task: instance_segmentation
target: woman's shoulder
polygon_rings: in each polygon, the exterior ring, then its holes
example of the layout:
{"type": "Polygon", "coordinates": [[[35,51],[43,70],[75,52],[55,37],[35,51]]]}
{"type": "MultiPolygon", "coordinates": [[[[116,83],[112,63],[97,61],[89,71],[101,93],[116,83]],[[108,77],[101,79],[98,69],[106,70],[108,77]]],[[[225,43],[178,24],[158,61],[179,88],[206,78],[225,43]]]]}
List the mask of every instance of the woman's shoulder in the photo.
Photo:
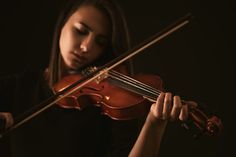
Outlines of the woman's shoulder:
{"type": "Polygon", "coordinates": [[[22,71],[9,74],[2,76],[0,76],[0,92],[5,91],[9,89],[13,90],[20,88],[28,87],[37,85],[40,82],[45,82],[44,71],[46,70],[42,69],[39,69],[27,68],[23,70],[22,71]]]}
{"type": "Polygon", "coordinates": [[[18,81],[16,80],[22,80],[26,79],[31,80],[37,78],[46,76],[45,75],[45,69],[41,68],[42,69],[32,68],[25,68],[25,69],[12,73],[10,73],[3,75],[0,76],[0,81],[14,80],[18,81]]]}

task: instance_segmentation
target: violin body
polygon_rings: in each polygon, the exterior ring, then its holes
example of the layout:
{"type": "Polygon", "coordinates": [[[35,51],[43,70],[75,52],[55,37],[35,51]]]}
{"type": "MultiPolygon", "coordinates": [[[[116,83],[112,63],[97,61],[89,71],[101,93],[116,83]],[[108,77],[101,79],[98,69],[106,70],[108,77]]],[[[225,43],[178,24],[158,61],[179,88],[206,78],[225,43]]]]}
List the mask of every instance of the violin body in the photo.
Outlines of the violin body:
{"type": "MultiPolygon", "coordinates": [[[[75,108],[80,110],[92,105],[97,106],[101,108],[102,114],[107,115],[113,119],[118,120],[127,120],[137,118],[146,115],[149,111],[150,107],[153,102],[150,101],[143,96],[130,91],[119,87],[115,85],[107,78],[100,81],[94,81],[88,84],[72,94],[58,102],[58,105],[64,108],[75,108]]],[[[161,79],[157,76],[151,75],[140,75],[133,76],[133,78],[157,89],[162,90],[162,83],[161,79]]],[[[59,92],[82,77],[82,76],[78,74],[74,74],[66,77],[61,80],[60,83],[54,86],[54,92],[59,92]]]]}

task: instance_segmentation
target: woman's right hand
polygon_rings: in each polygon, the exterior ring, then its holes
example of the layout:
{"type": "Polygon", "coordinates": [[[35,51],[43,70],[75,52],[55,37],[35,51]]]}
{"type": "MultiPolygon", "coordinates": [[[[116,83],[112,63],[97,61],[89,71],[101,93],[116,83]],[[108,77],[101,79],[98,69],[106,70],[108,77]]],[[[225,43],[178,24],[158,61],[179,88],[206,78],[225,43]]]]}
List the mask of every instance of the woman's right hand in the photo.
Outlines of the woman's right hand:
{"type": "Polygon", "coordinates": [[[8,112],[0,112],[0,130],[6,130],[14,124],[14,120],[12,114],[8,112]]]}

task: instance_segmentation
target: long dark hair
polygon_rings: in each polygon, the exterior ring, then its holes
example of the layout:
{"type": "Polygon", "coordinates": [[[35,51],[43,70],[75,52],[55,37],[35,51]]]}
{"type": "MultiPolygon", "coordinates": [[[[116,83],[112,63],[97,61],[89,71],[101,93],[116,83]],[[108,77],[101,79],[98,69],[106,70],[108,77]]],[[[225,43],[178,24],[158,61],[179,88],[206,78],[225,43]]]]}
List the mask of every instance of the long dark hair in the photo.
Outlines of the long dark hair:
{"type": "Polygon", "coordinates": [[[109,56],[108,53],[103,53],[103,55],[98,59],[103,61],[103,63],[99,62],[98,64],[103,64],[109,60],[120,55],[122,53],[126,51],[130,48],[130,41],[129,34],[126,21],[125,19],[122,11],[118,4],[113,0],[70,0],[64,9],[59,16],[53,38],[51,54],[49,64],[47,77],[50,88],[51,87],[62,78],[62,58],[60,54],[59,43],[59,41],[61,30],[71,15],[82,5],[91,5],[95,7],[101,11],[101,12],[107,16],[110,21],[112,30],[111,41],[109,46],[108,46],[109,56]]]}

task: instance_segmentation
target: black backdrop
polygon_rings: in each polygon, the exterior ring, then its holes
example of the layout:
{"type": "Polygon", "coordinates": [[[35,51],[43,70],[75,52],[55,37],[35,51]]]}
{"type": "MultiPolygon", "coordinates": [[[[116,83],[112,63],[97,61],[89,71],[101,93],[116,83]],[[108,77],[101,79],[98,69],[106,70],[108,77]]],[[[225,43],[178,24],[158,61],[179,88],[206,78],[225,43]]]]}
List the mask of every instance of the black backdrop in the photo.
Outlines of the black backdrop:
{"type": "MultiPolygon", "coordinates": [[[[216,138],[203,137],[197,140],[193,139],[191,135],[183,129],[176,123],[170,123],[162,144],[161,156],[168,156],[175,155],[185,157],[189,156],[196,157],[202,156],[215,157],[227,156],[230,152],[234,154],[233,147],[229,142],[233,143],[235,139],[234,113],[236,108],[234,99],[235,77],[235,66],[233,54],[235,51],[234,45],[235,25],[235,7],[232,0],[219,1],[219,0],[200,1],[186,0],[172,1],[168,0],[164,1],[151,0],[143,1],[135,1],[119,0],[127,17],[132,37],[132,45],[134,46],[160,30],[177,19],[190,12],[195,16],[190,24],[161,41],[154,46],[146,50],[141,54],[135,57],[134,62],[135,72],[159,74],[163,79],[167,90],[179,95],[186,99],[190,99],[207,104],[209,106],[220,115],[224,124],[224,132],[220,137],[216,138]]],[[[63,6],[63,0],[20,1],[15,0],[13,1],[2,2],[0,11],[1,19],[1,44],[0,75],[5,75],[17,72],[29,66],[44,66],[48,60],[53,30],[58,12],[59,8],[63,6]]]]}

